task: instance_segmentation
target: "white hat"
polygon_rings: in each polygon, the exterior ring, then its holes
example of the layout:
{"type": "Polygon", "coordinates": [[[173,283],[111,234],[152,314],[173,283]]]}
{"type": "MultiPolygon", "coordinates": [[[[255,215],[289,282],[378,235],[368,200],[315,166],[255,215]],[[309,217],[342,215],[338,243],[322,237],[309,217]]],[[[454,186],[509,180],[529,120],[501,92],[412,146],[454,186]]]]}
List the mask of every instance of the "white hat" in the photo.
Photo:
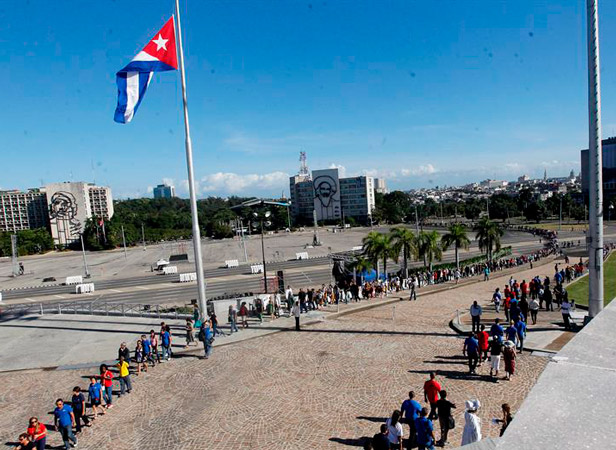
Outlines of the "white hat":
{"type": "Polygon", "coordinates": [[[466,410],[471,411],[475,411],[479,409],[481,405],[479,401],[480,400],[474,399],[476,400],[469,400],[465,402],[465,406],[466,410]]]}

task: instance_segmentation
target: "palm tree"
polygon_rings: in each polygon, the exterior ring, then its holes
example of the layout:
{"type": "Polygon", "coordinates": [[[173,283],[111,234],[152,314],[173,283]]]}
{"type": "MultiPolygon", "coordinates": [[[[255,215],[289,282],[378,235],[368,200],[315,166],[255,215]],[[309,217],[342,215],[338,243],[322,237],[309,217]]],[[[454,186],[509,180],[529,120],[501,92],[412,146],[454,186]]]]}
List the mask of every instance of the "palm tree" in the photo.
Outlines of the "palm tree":
{"type": "Polygon", "coordinates": [[[492,260],[492,250],[499,251],[501,247],[500,237],[505,233],[496,223],[491,221],[487,217],[483,217],[475,227],[476,234],[476,238],[478,241],[479,247],[481,251],[485,251],[488,261],[492,260]]]}
{"type": "Polygon", "coordinates": [[[363,247],[363,252],[369,259],[373,261],[377,267],[377,278],[379,274],[378,269],[378,262],[381,257],[383,260],[383,272],[387,278],[387,260],[392,254],[392,248],[389,236],[379,232],[372,231],[362,239],[363,247]]]}
{"type": "Polygon", "coordinates": [[[407,228],[403,227],[395,227],[390,230],[390,235],[392,244],[393,256],[397,264],[400,255],[402,252],[403,258],[403,265],[405,277],[408,277],[408,259],[413,255],[417,253],[417,244],[415,236],[413,232],[407,228]]]}
{"type": "MultiPolygon", "coordinates": [[[[356,256],[354,261],[352,263],[352,267],[355,273],[354,279],[357,275],[355,274],[360,273],[361,285],[365,284],[364,283],[364,272],[370,271],[373,266],[372,262],[368,259],[361,256],[356,256]]],[[[355,281],[356,283],[356,278],[355,281]]]]}
{"type": "Polygon", "coordinates": [[[459,269],[459,249],[462,248],[466,250],[469,250],[470,241],[467,235],[466,227],[464,224],[454,223],[449,226],[448,231],[441,239],[441,243],[443,251],[446,251],[451,245],[455,245],[455,256],[456,268],[459,269]]]}
{"type": "Polygon", "coordinates": [[[437,231],[427,232],[422,231],[417,238],[417,254],[424,258],[424,267],[429,266],[430,270],[432,270],[432,264],[434,260],[440,261],[442,258],[442,249],[440,243],[440,236],[437,231]]]}

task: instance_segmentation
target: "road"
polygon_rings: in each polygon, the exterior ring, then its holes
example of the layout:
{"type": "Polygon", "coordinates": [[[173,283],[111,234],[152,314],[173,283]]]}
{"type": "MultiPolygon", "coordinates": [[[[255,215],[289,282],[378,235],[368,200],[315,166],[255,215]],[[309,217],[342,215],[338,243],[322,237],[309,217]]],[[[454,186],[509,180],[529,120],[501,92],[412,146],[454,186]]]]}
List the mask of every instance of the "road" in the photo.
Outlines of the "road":
{"type": "MultiPolygon", "coordinates": [[[[97,291],[93,294],[74,295],[74,287],[61,285],[40,287],[3,292],[4,300],[8,303],[50,301],[55,302],[92,301],[116,303],[159,304],[185,304],[198,297],[195,283],[179,283],[179,275],[162,275],[154,273],[152,275],[106,280],[89,280],[95,283],[97,291]]],[[[278,270],[283,270],[286,284],[295,287],[316,287],[330,282],[329,260],[326,256],[305,260],[296,260],[271,263],[267,265],[268,274],[274,275],[278,270]]],[[[205,271],[207,296],[211,298],[227,294],[261,292],[262,275],[251,275],[249,266],[241,266],[234,269],[219,268],[205,271]]],[[[511,233],[505,235],[502,242],[503,246],[511,245],[515,255],[528,253],[541,247],[539,241],[524,233],[511,233]]],[[[469,252],[461,251],[460,258],[466,259],[480,254],[476,242],[472,242],[469,252]]],[[[452,249],[443,254],[443,262],[453,262],[455,257],[452,249]]],[[[400,265],[390,261],[388,265],[388,272],[399,271],[400,265]]],[[[192,265],[186,264],[183,272],[193,271],[192,265]]],[[[410,262],[411,267],[421,266],[421,262],[410,262]]]]}

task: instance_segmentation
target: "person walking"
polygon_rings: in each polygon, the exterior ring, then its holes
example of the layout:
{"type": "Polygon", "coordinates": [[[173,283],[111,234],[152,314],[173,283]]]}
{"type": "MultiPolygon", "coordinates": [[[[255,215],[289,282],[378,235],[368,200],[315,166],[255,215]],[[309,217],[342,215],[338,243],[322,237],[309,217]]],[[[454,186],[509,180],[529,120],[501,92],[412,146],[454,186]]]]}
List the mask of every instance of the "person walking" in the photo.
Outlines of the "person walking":
{"type": "Polygon", "coordinates": [[[37,417],[31,417],[29,421],[29,425],[27,429],[27,433],[36,450],[44,450],[46,445],[47,432],[47,428],[44,424],[40,423],[37,417]]]}
{"type": "Polygon", "coordinates": [[[430,413],[428,418],[431,420],[436,420],[438,416],[436,408],[436,404],[439,398],[439,394],[442,388],[440,384],[435,380],[436,376],[434,372],[430,372],[429,376],[430,378],[424,384],[424,400],[430,404],[430,413]]]}
{"type": "Polygon", "coordinates": [[[438,412],[441,435],[440,439],[436,445],[443,447],[447,444],[448,432],[455,427],[455,422],[451,410],[456,408],[455,404],[447,400],[447,393],[445,390],[441,390],[440,394],[440,398],[437,402],[437,412],[438,412]]]}
{"type": "Polygon", "coordinates": [[[139,376],[142,370],[146,373],[148,368],[147,361],[143,344],[143,342],[140,338],[137,342],[135,350],[135,360],[137,364],[137,371],[136,375],[139,376]]]}
{"type": "Polygon", "coordinates": [[[402,427],[400,423],[400,411],[394,410],[391,417],[386,420],[386,425],[388,429],[388,436],[390,445],[390,449],[403,450],[403,437],[404,435],[402,427]]]}
{"type": "Polygon", "coordinates": [[[415,420],[416,435],[418,448],[420,450],[434,450],[435,437],[434,434],[432,421],[427,418],[428,413],[428,409],[425,407],[423,407],[420,412],[420,417],[415,420]]]}
{"type": "Polygon", "coordinates": [[[204,349],[204,359],[209,359],[210,354],[211,356],[213,341],[214,343],[214,338],[213,333],[210,327],[209,321],[204,321],[201,328],[199,332],[199,340],[203,341],[204,349]]]}
{"type": "Polygon", "coordinates": [[[248,315],[248,309],[246,303],[247,302],[242,302],[238,314],[239,315],[241,324],[243,328],[248,328],[248,323],[247,319],[248,315]]]}
{"type": "Polygon", "coordinates": [[[515,363],[516,357],[515,344],[510,341],[506,341],[503,346],[503,356],[506,376],[504,377],[508,382],[515,371],[515,363]]]}
{"type": "Polygon", "coordinates": [[[411,301],[413,300],[417,300],[416,289],[416,284],[417,282],[415,278],[413,277],[410,284],[410,296],[409,300],[411,301]]]}
{"type": "Polygon", "coordinates": [[[520,318],[519,317],[515,323],[515,327],[517,331],[517,334],[518,344],[520,355],[523,351],[524,347],[524,342],[527,332],[527,330],[526,323],[520,318]]]}
{"type": "Polygon", "coordinates": [[[482,309],[480,305],[479,306],[477,301],[474,301],[470,308],[470,313],[472,320],[472,332],[474,333],[479,331],[480,327],[480,322],[482,313],[482,309]]]}
{"type": "Polygon", "coordinates": [[[156,364],[152,355],[152,346],[151,341],[145,334],[141,336],[141,341],[143,346],[144,360],[146,366],[149,361],[152,365],[152,367],[156,364]]]}
{"type": "Polygon", "coordinates": [[[409,448],[415,447],[416,436],[415,421],[419,416],[422,407],[421,407],[420,403],[415,400],[415,395],[414,391],[409,391],[409,398],[404,401],[401,406],[401,421],[403,421],[409,425],[409,448]]]}
{"type": "Polygon", "coordinates": [[[571,309],[571,304],[567,298],[564,298],[560,305],[560,308],[564,324],[566,330],[570,330],[572,329],[571,324],[571,317],[570,313],[571,309]]]}
{"type": "Polygon", "coordinates": [[[498,377],[500,362],[502,351],[502,341],[500,337],[494,335],[490,344],[491,365],[490,370],[490,377],[493,378],[498,377]]]}
{"type": "Polygon", "coordinates": [[[65,450],[70,450],[71,448],[70,442],[72,442],[75,447],[77,446],[77,439],[74,434],[72,428],[75,424],[75,419],[73,411],[70,405],[65,405],[62,399],[56,399],[56,407],[54,411],[54,424],[56,428],[61,434],[65,450]]]}
{"type": "Polygon", "coordinates": [[[239,332],[239,330],[237,326],[237,321],[238,313],[236,308],[234,305],[230,305],[229,308],[228,317],[228,321],[230,325],[230,331],[231,335],[235,330],[235,332],[239,332]]]}
{"type": "Polygon", "coordinates": [[[503,415],[502,419],[495,419],[496,424],[497,423],[502,423],[501,429],[500,432],[500,436],[503,436],[504,433],[507,428],[513,419],[510,406],[508,403],[503,403],[501,409],[502,407],[502,411],[503,415]]]}
{"type": "Polygon", "coordinates": [[[169,361],[171,357],[171,335],[166,325],[163,324],[161,327],[161,339],[160,339],[162,350],[162,359],[169,361]]]}
{"type": "Polygon", "coordinates": [[[505,333],[506,339],[511,341],[515,344],[517,344],[517,336],[518,332],[514,322],[512,319],[509,324],[509,326],[505,331],[505,333]]]}
{"type": "Polygon", "coordinates": [[[529,302],[529,309],[531,317],[532,323],[534,326],[537,322],[537,317],[540,305],[539,306],[539,301],[535,298],[529,302]]]}
{"type": "Polygon", "coordinates": [[[489,334],[485,330],[485,326],[486,325],[482,324],[479,333],[477,333],[477,338],[479,345],[479,366],[488,359],[489,339],[489,334]]]}
{"type": "Polygon", "coordinates": [[[226,335],[219,327],[217,316],[214,311],[210,317],[210,321],[211,325],[212,333],[214,337],[217,335],[222,336],[226,336],[226,335]]]}
{"type": "Polygon", "coordinates": [[[152,359],[156,359],[157,363],[161,363],[159,348],[158,350],[159,344],[159,342],[158,337],[153,329],[151,329],[150,332],[150,341],[152,349],[152,359]]]}
{"type": "Polygon", "coordinates": [[[380,432],[374,435],[372,439],[372,450],[388,450],[390,449],[388,433],[388,426],[385,424],[380,424],[380,432]]]}
{"type": "Polygon", "coordinates": [[[76,429],[76,433],[81,433],[81,422],[83,421],[84,425],[88,427],[91,426],[90,421],[86,413],[85,398],[81,391],[80,386],[76,386],[73,388],[73,392],[71,400],[71,406],[73,410],[75,419],[76,429]]]}
{"type": "Polygon", "coordinates": [[[480,404],[479,400],[470,400],[465,402],[466,411],[464,415],[465,421],[465,426],[464,426],[461,444],[462,446],[470,444],[475,442],[479,442],[482,438],[481,429],[481,421],[477,414],[478,409],[480,408],[480,404]]]}
{"type": "Polygon", "coordinates": [[[118,350],[118,355],[117,360],[119,361],[121,357],[124,357],[125,361],[130,361],[130,351],[127,346],[126,342],[122,342],[118,350]]]}
{"type": "Polygon", "coordinates": [[[502,299],[502,296],[500,292],[500,290],[497,286],[493,295],[492,300],[494,304],[496,313],[500,313],[500,307],[502,299]]]}
{"type": "MultiPolygon", "coordinates": [[[[98,414],[98,407],[100,407],[102,402],[103,393],[103,389],[100,383],[96,379],[95,377],[90,377],[90,384],[88,388],[88,392],[89,402],[93,411],[93,421],[98,414]]],[[[101,415],[105,415],[105,410],[101,407],[101,415]]]]}
{"type": "Polygon", "coordinates": [[[124,359],[124,357],[120,357],[120,361],[116,365],[119,371],[120,397],[126,393],[130,394],[132,389],[132,385],[130,377],[129,367],[128,363],[124,359]]]}
{"type": "Polygon", "coordinates": [[[477,365],[479,361],[479,344],[478,340],[474,334],[470,334],[465,340],[463,346],[463,355],[468,358],[469,374],[475,374],[477,365]]]}
{"type": "Polygon", "coordinates": [[[113,383],[113,374],[108,368],[106,364],[103,364],[100,366],[101,382],[103,389],[103,397],[105,401],[105,406],[108,410],[113,407],[112,389],[113,383]]]}
{"type": "Polygon", "coordinates": [[[194,330],[193,323],[191,319],[186,319],[185,329],[186,331],[186,343],[185,348],[188,348],[191,343],[195,343],[194,334],[194,330]]]}
{"type": "Polygon", "coordinates": [[[295,329],[296,331],[300,331],[300,318],[301,312],[300,305],[298,301],[295,301],[295,303],[291,310],[291,315],[293,315],[295,319],[295,329]]]}
{"type": "Polygon", "coordinates": [[[490,330],[490,336],[493,337],[497,336],[501,339],[503,338],[504,334],[504,330],[502,326],[500,324],[500,320],[499,318],[495,318],[490,330]]]}

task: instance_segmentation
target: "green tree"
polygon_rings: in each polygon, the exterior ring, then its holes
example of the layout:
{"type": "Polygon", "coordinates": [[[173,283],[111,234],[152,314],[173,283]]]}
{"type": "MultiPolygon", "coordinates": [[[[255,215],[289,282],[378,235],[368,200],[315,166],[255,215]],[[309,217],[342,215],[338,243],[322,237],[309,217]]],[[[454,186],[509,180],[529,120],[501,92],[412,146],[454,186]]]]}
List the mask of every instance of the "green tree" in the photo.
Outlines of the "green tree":
{"type": "Polygon", "coordinates": [[[483,217],[475,227],[476,237],[480,250],[486,252],[487,259],[491,261],[493,251],[499,251],[501,247],[501,243],[500,239],[504,233],[502,229],[488,218],[483,217]]]}
{"type": "Polygon", "coordinates": [[[524,214],[528,222],[529,221],[533,221],[538,223],[542,220],[546,219],[548,214],[547,209],[544,202],[538,199],[537,201],[530,203],[524,211],[524,214]]]}
{"type": "Polygon", "coordinates": [[[429,267],[431,271],[434,260],[441,261],[442,257],[442,248],[440,244],[440,234],[436,231],[432,231],[430,232],[420,232],[420,233],[417,239],[417,252],[418,256],[423,258],[424,262],[424,267],[429,267]]]}
{"type": "Polygon", "coordinates": [[[402,227],[395,227],[390,230],[390,232],[394,261],[398,262],[401,253],[403,257],[403,268],[405,277],[408,277],[408,261],[411,256],[417,253],[416,243],[416,238],[413,232],[409,229],[401,226],[402,227]]]}
{"type": "Polygon", "coordinates": [[[473,221],[478,219],[482,211],[481,207],[474,202],[470,203],[465,206],[464,214],[466,218],[473,221]]]}
{"type": "Polygon", "coordinates": [[[377,268],[377,276],[379,275],[378,270],[378,262],[382,257],[383,261],[383,272],[387,278],[387,259],[392,256],[392,248],[389,235],[374,231],[365,236],[362,241],[363,245],[363,253],[374,263],[377,268]]]}
{"type": "Polygon", "coordinates": [[[449,247],[453,245],[455,249],[455,254],[456,268],[459,269],[459,249],[462,248],[468,250],[470,243],[465,224],[455,223],[450,225],[446,234],[442,236],[441,241],[443,251],[446,251],[449,247]]]}

